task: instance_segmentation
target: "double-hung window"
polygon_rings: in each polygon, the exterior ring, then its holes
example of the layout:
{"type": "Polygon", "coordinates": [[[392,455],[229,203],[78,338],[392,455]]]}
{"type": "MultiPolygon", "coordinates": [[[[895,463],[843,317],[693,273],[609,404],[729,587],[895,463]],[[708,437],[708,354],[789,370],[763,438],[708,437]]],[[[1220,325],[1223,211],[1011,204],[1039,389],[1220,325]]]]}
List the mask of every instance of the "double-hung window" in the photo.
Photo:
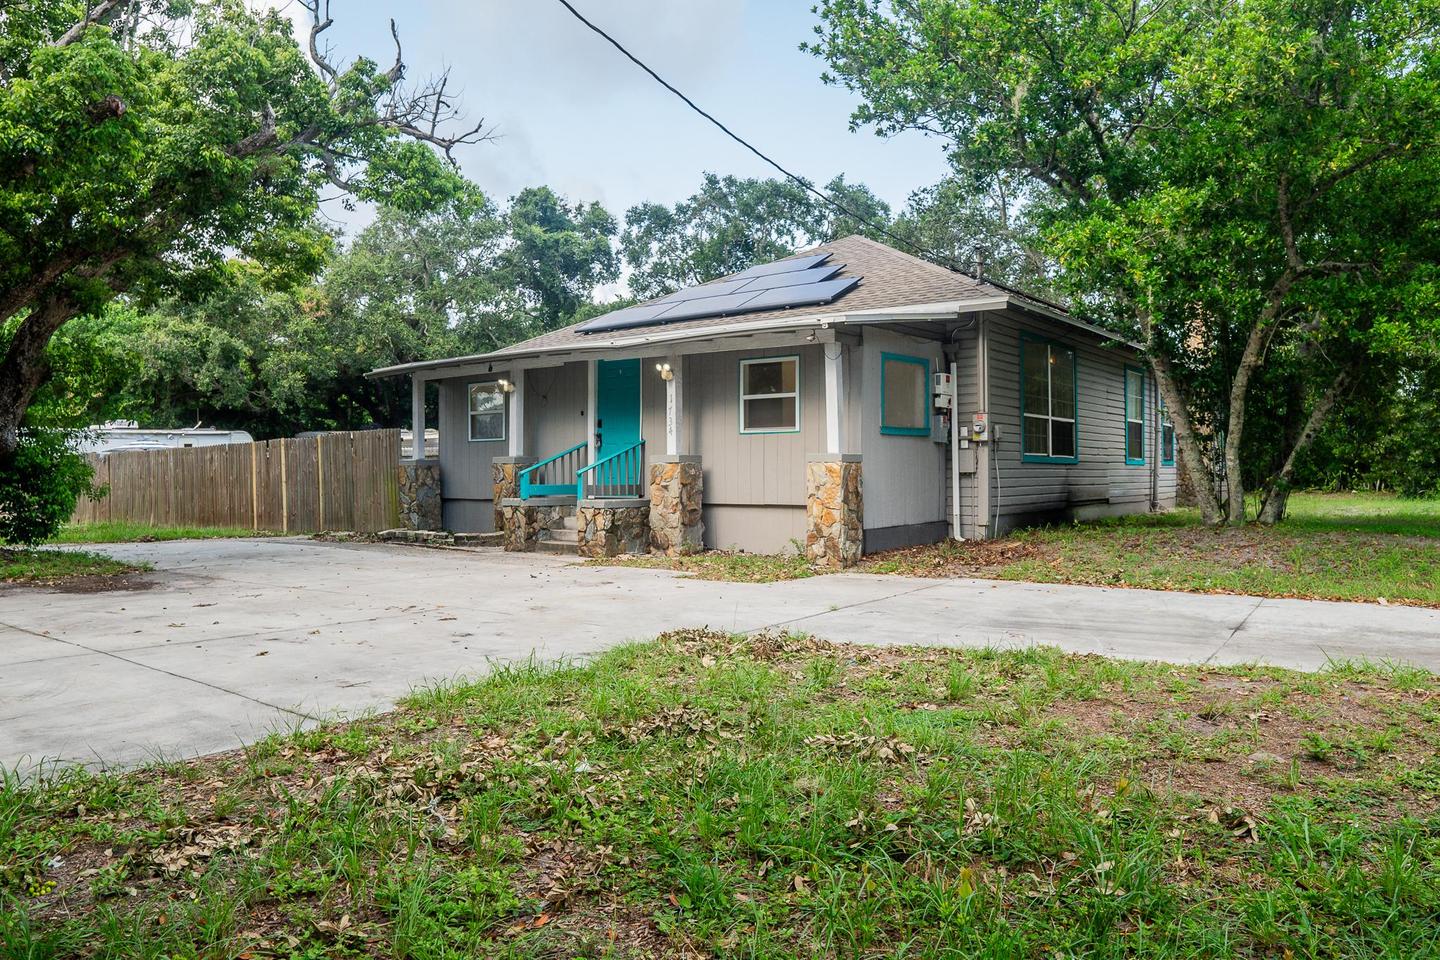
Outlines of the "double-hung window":
{"type": "Polygon", "coordinates": [[[799,360],[797,356],[746,359],[740,362],[740,433],[770,433],[797,432],[799,428],[799,360]]]}
{"type": "Polygon", "coordinates": [[[1022,457],[1027,462],[1073,463],[1079,461],[1076,417],[1077,387],[1075,350],[1063,344],[1029,337],[1021,337],[1022,386],[1021,391],[1022,434],[1022,457]]]}
{"type": "Polygon", "coordinates": [[[1125,450],[1125,462],[1131,465],[1141,465],[1145,463],[1145,388],[1146,380],[1143,370],[1127,366],[1124,370],[1125,450]]]}
{"type": "Polygon", "coordinates": [[[1162,397],[1158,401],[1161,435],[1161,465],[1173,465],[1175,461],[1175,437],[1174,426],[1162,397]]]}
{"type": "Polygon", "coordinates": [[[930,432],[929,365],[928,359],[887,353],[881,353],[881,433],[889,435],[914,436],[928,436],[930,432]]]}
{"type": "Polygon", "coordinates": [[[469,437],[470,441],[496,441],[505,439],[505,394],[497,382],[484,382],[468,384],[468,403],[469,437]]]}

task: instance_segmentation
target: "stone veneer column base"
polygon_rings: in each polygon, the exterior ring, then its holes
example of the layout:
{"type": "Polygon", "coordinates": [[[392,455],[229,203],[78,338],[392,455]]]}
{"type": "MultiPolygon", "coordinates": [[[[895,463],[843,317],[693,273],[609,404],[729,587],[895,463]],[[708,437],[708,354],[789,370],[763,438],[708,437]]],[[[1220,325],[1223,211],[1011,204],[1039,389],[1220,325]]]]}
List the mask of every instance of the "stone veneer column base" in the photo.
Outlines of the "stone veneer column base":
{"type": "Polygon", "coordinates": [[[654,550],[672,557],[697,553],[703,551],[703,470],[700,456],[682,455],[659,458],[649,467],[649,517],[650,545],[654,550]]]}
{"type": "Polygon", "coordinates": [[[807,522],[806,553],[808,558],[819,565],[843,568],[859,562],[863,552],[863,496],[861,463],[858,455],[811,455],[806,466],[807,490],[807,522]]]}
{"type": "Polygon", "coordinates": [[[398,466],[399,524],[402,529],[422,531],[437,531],[443,528],[443,507],[440,463],[435,460],[402,460],[398,466]]]}
{"type": "Polygon", "coordinates": [[[644,554],[648,552],[650,537],[650,510],[648,502],[640,499],[627,500],[581,500],[577,510],[577,545],[580,556],[595,558],[614,557],[623,554],[644,554]]]}
{"type": "Polygon", "coordinates": [[[536,462],[535,458],[521,457],[496,457],[491,459],[491,466],[493,489],[494,529],[501,532],[507,528],[502,505],[503,500],[519,498],[519,473],[528,466],[536,462]]]}

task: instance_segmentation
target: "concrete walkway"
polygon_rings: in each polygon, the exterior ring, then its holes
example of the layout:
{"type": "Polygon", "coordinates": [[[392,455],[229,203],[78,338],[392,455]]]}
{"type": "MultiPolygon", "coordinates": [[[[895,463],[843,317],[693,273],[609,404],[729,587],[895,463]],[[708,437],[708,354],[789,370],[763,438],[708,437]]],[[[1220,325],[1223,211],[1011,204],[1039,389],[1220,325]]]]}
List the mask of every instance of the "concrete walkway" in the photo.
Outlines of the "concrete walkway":
{"type": "Polygon", "coordinates": [[[104,548],[116,557],[153,563],[144,589],[77,594],[27,588],[0,588],[0,765],[30,767],[43,758],[108,765],[190,756],[234,747],[271,731],[389,706],[417,684],[484,671],[496,659],[577,657],[679,626],[705,626],[737,632],[782,625],[842,642],[965,645],[1054,645],[1069,651],[1181,662],[1261,662],[1300,668],[1319,668],[1332,658],[1392,659],[1440,670],[1440,610],[969,580],[929,580],[846,574],[775,584],[716,584],[649,570],[587,566],[548,556],[269,539],[130,544],[104,548]]]}

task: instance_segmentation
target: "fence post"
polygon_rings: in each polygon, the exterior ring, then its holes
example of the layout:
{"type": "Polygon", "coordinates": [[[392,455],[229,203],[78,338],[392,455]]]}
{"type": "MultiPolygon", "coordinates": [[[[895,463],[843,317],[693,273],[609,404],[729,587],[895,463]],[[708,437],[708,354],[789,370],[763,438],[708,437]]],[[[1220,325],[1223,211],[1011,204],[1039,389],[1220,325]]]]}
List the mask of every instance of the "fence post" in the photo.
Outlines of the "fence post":
{"type": "Polygon", "coordinates": [[[288,533],[288,473],[286,467],[287,458],[286,451],[286,440],[282,438],[280,442],[280,471],[282,502],[282,533],[288,533]]]}
{"type": "Polygon", "coordinates": [[[323,533],[326,528],[324,520],[325,512],[323,441],[323,434],[316,434],[316,466],[317,488],[317,523],[318,531],[323,533]]]}
{"type": "Polygon", "coordinates": [[[257,444],[252,442],[250,446],[251,497],[252,505],[252,531],[259,531],[258,516],[258,490],[257,467],[257,444]]]}

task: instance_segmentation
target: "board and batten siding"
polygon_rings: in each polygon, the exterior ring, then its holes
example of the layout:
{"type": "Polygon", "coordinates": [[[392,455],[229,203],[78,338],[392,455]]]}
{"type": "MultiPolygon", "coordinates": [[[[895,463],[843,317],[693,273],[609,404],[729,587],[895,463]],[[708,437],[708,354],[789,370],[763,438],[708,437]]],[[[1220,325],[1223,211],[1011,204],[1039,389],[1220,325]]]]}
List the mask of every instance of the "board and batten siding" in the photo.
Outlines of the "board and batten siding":
{"type": "Polygon", "coordinates": [[[444,527],[459,532],[490,532],[493,528],[493,486],[491,458],[508,454],[507,441],[469,441],[468,385],[477,382],[492,382],[505,376],[503,370],[489,374],[438,381],[438,423],[444,527]]]}
{"type": "MultiPolygon", "coordinates": [[[[823,357],[818,343],[792,347],[695,354],[685,356],[685,412],[691,428],[691,451],[703,457],[706,546],[771,552],[786,549],[792,540],[804,539],[806,491],[805,466],[808,453],[824,450],[825,437],[823,357]],[[742,434],[740,428],[740,363],[747,358],[799,356],[799,431],[742,434]]],[[[663,433],[663,409],[659,421],[663,433]]]]}
{"type": "MultiPolygon", "coordinates": [[[[893,435],[882,433],[882,361],[885,353],[927,360],[929,374],[948,369],[943,359],[943,348],[941,342],[873,328],[865,330],[859,354],[860,422],[859,450],[862,455],[864,502],[863,522],[866,532],[867,550],[938,540],[946,534],[933,526],[946,521],[946,494],[948,486],[945,445],[933,441],[930,436],[893,435]]],[[[927,381],[925,390],[928,403],[930,386],[927,381]]]]}
{"type": "MultiPolygon", "coordinates": [[[[1000,533],[1020,524],[1060,516],[1086,517],[1146,511],[1150,505],[1150,458],[1155,456],[1155,387],[1146,373],[1146,463],[1130,465],[1125,462],[1124,367],[1139,364],[1129,349],[1102,345],[1083,332],[1027,316],[999,313],[990,315],[987,334],[989,361],[989,413],[992,424],[1000,427],[1003,437],[992,454],[997,459],[998,477],[976,478],[996,485],[1000,533]],[[1078,397],[1077,412],[1078,462],[1070,465],[1022,461],[1020,343],[1024,335],[1047,338],[1076,350],[1078,397]]],[[[1160,467],[1160,503],[1174,503],[1174,466],[1160,467]]]]}

